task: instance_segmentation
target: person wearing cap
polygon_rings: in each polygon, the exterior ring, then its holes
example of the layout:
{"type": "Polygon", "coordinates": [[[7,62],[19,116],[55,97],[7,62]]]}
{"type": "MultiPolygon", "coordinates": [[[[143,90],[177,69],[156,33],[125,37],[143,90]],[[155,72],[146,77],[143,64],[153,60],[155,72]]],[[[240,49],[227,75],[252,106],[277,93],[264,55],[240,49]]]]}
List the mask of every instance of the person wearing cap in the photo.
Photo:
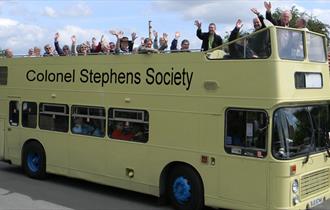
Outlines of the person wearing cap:
{"type": "Polygon", "coordinates": [[[202,23],[196,19],[195,24],[197,26],[197,30],[196,34],[198,38],[202,40],[202,44],[201,49],[202,51],[206,51],[212,48],[222,45],[223,42],[221,36],[217,35],[216,32],[216,26],[214,23],[210,23],[209,26],[209,30],[207,33],[203,33],[201,29],[202,23]]]}

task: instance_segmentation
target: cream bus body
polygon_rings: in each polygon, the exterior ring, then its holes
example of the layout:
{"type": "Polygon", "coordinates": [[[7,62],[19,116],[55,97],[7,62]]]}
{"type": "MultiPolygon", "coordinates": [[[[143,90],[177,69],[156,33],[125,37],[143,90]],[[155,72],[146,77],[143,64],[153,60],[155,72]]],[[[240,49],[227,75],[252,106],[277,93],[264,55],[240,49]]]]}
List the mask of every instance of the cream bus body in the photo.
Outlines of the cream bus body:
{"type": "Polygon", "coordinates": [[[278,53],[275,27],[270,27],[272,55],[265,59],[212,59],[205,53],[178,53],[131,55],[25,58],[1,59],[0,67],[8,70],[1,73],[3,78],[7,77],[7,81],[0,86],[0,119],[1,125],[0,156],[16,165],[22,165],[23,146],[32,141],[38,142],[44,150],[46,159],[46,172],[79,178],[108,185],[159,196],[165,196],[168,188],[168,178],[172,171],[184,166],[197,173],[202,184],[202,202],[208,206],[239,209],[288,209],[305,208],[311,204],[330,197],[329,187],[330,163],[326,150],[310,154],[308,162],[304,163],[306,156],[285,160],[279,160],[272,155],[273,123],[273,115],[277,108],[329,103],[330,95],[328,66],[326,62],[309,62],[307,56],[301,61],[280,59],[278,53]],[[106,129],[109,123],[108,109],[117,108],[132,110],[147,110],[149,117],[149,137],[146,143],[118,140],[109,137],[108,132],[102,137],[72,134],[71,119],[66,133],[40,129],[38,116],[36,129],[23,127],[21,115],[17,125],[10,125],[8,110],[10,101],[18,102],[21,108],[23,102],[34,102],[38,104],[63,104],[69,107],[68,115],[71,116],[72,106],[103,107],[106,113],[106,129]],[[225,147],[226,123],[226,112],[230,110],[259,110],[267,115],[266,141],[265,150],[257,156],[246,154],[237,155],[226,152],[225,147]],[[322,74],[322,88],[299,89],[295,87],[295,72],[314,72],[322,74]],[[320,178],[319,182],[326,182],[326,187],[322,186],[318,189],[304,196],[300,194],[302,176],[323,171],[326,177],[320,178]],[[299,181],[299,202],[293,203],[294,195],[291,189],[295,178],[299,181]]]}

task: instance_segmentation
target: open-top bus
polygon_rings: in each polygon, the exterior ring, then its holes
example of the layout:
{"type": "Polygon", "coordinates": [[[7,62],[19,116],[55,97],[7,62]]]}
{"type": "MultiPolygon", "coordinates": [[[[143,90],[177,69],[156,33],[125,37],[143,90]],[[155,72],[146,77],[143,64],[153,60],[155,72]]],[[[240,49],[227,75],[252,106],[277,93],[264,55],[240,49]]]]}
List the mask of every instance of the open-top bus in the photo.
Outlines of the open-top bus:
{"type": "Polygon", "coordinates": [[[206,206],[236,209],[293,209],[314,207],[330,197],[329,109],[330,101],[329,73],[326,55],[326,41],[324,36],[309,31],[276,27],[270,27],[206,52],[118,55],[107,55],[0,59],[0,159],[22,167],[27,175],[33,178],[44,178],[47,172],[72,177],[158,196],[164,201],[168,201],[178,210],[199,210],[206,206]]]}

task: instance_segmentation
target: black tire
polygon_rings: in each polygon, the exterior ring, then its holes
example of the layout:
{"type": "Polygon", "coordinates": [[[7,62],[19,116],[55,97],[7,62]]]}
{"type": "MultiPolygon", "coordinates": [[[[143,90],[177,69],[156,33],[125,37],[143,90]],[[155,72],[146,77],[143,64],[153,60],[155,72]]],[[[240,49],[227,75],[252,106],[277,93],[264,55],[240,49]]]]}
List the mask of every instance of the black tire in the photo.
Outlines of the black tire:
{"type": "Polygon", "coordinates": [[[170,202],[173,207],[178,210],[199,210],[203,209],[204,205],[204,194],[203,185],[201,180],[197,172],[188,166],[183,165],[178,167],[173,168],[170,173],[167,185],[167,191],[170,202]]]}
{"type": "Polygon", "coordinates": [[[44,179],[46,176],[46,159],[45,152],[41,144],[36,142],[31,142],[24,146],[22,156],[22,165],[24,173],[28,176],[32,178],[39,179],[44,179]]]}

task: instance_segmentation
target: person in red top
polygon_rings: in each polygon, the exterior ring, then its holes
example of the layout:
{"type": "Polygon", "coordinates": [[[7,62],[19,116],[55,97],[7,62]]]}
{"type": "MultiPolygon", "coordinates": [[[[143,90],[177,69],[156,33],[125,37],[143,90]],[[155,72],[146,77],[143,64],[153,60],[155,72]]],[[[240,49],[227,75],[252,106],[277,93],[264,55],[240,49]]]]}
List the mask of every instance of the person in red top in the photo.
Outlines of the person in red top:
{"type": "Polygon", "coordinates": [[[129,126],[127,121],[124,126],[124,122],[118,122],[116,125],[116,129],[112,132],[111,136],[113,136],[111,137],[115,139],[126,140],[132,140],[134,136],[134,134],[130,131],[127,129],[123,129],[126,128],[129,126]]]}

